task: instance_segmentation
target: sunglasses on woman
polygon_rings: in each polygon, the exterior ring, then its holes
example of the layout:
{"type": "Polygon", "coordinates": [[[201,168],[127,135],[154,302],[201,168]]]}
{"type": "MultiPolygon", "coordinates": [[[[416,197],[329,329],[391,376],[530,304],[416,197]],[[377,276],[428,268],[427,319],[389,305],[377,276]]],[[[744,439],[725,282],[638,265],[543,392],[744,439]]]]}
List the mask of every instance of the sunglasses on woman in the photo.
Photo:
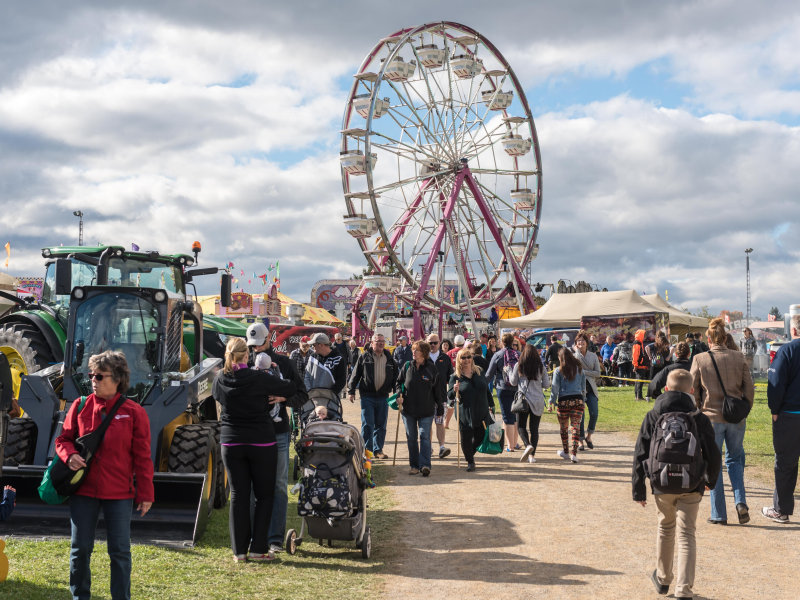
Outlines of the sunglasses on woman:
{"type": "Polygon", "coordinates": [[[94,379],[99,382],[104,380],[103,379],[107,376],[106,375],[98,373],[93,373],[91,372],[86,375],[90,379],[94,379]]]}
{"type": "Polygon", "coordinates": [[[473,360],[472,357],[460,357],[460,359],[458,360],[465,361],[471,361],[473,360]]]}

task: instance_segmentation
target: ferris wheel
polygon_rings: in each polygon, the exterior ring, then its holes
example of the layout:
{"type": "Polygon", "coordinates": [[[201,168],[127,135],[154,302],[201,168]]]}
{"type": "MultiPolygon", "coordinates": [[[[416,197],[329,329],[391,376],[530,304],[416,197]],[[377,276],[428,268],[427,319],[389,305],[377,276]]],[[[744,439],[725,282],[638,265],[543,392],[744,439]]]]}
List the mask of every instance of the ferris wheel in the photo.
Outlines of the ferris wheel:
{"type": "Polygon", "coordinates": [[[510,65],[490,41],[471,28],[452,22],[439,22],[399,31],[379,41],[365,58],[355,77],[343,115],[340,160],[346,208],[345,227],[360,245],[370,268],[357,297],[353,313],[354,332],[366,293],[390,293],[413,309],[415,338],[422,337],[421,313],[454,312],[468,315],[474,326],[475,314],[512,296],[522,312],[535,308],[525,272],[536,255],[542,196],[541,157],[534,123],[524,92],[510,65]]]}

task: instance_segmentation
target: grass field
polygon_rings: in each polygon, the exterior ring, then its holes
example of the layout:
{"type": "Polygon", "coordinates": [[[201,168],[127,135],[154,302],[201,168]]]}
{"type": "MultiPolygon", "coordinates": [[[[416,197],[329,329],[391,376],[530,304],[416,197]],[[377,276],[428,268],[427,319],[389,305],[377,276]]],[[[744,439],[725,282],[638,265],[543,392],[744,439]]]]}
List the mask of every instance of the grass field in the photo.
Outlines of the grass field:
{"type": "MultiPolygon", "coordinates": [[[[368,492],[367,522],[372,529],[373,547],[371,560],[364,560],[353,542],[334,542],[334,548],[329,548],[307,538],[294,556],[282,553],[275,562],[268,564],[237,564],[233,563],[228,532],[228,509],[216,510],[200,543],[192,549],[177,549],[139,545],[133,545],[132,598],[183,600],[184,599],[282,598],[300,600],[330,597],[332,590],[347,590],[347,599],[375,598],[380,594],[381,580],[375,575],[382,572],[391,550],[386,540],[392,540],[392,530],[396,525],[389,488],[384,486],[386,471],[379,467],[373,471],[378,487],[368,492]]],[[[25,541],[7,540],[6,553],[10,563],[8,580],[0,584],[0,599],[21,600],[69,599],[69,540],[45,541],[25,541]]],[[[109,598],[109,563],[105,543],[96,543],[92,562],[93,598],[109,598]]],[[[300,520],[297,516],[296,496],[289,494],[289,527],[300,531],[300,520]]],[[[13,528],[13,520],[3,525],[13,528]]]]}

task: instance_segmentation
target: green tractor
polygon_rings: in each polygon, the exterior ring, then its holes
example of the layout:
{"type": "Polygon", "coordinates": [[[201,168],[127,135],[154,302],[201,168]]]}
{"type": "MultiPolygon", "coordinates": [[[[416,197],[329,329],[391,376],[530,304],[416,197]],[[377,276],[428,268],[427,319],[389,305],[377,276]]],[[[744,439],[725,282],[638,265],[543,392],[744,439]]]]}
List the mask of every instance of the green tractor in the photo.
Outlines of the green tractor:
{"type": "MultiPolygon", "coordinates": [[[[21,305],[18,310],[0,319],[0,352],[10,368],[5,368],[6,388],[11,387],[24,415],[10,420],[5,441],[3,481],[18,488],[15,533],[41,534],[62,526],[67,530],[68,512],[65,506],[44,505],[35,492],[44,470],[54,454],[54,443],[72,401],[92,391],[87,369],[90,356],[108,349],[124,351],[132,374],[127,396],[140,403],[147,411],[151,427],[151,447],[155,470],[155,504],[147,517],[133,519],[136,539],[192,544],[201,536],[212,508],[225,506],[229,490],[219,446],[218,406],[211,395],[212,380],[221,367],[226,335],[244,335],[244,326],[204,318],[199,304],[187,296],[185,287],[195,276],[216,273],[218,268],[190,269],[195,260],[190,255],[160,255],[154,252],[128,252],[119,246],[44,248],[47,268],[42,299],[39,303],[21,305]]],[[[222,275],[221,301],[230,302],[230,275],[222,275]]]]}

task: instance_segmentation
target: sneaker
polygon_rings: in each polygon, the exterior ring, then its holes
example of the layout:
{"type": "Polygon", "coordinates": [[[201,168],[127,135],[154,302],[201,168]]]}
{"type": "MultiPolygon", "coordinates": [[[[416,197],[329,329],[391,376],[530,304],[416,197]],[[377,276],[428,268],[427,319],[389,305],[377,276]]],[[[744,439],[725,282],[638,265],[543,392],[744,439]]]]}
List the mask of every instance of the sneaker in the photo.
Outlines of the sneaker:
{"type": "Polygon", "coordinates": [[[284,552],[284,550],[283,546],[279,543],[271,543],[269,548],[269,552],[275,554],[284,552]]]}
{"type": "Polygon", "coordinates": [[[594,449],[594,447],[593,442],[589,439],[588,438],[584,441],[589,450],[594,449]]]}
{"type": "Polygon", "coordinates": [[[775,522],[784,524],[789,522],[788,515],[784,515],[780,513],[773,507],[763,507],[761,512],[763,516],[775,522]]]}
{"type": "Polygon", "coordinates": [[[669,590],[669,586],[664,584],[660,583],[657,576],[657,570],[654,570],[651,576],[651,580],[658,594],[662,595],[666,595],[669,590]]]}
{"type": "Polygon", "coordinates": [[[534,456],[532,455],[528,457],[528,462],[532,464],[536,462],[536,460],[534,456]]]}
{"type": "Polygon", "coordinates": [[[557,453],[557,455],[563,459],[568,460],[569,460],[569,455],[563,450],[559,450],[557,453]]]}
{"type": "Polygon", "coordinates": [[[530,457],[534,450],[532,446],[531,445],[527,445],[523,452],[523,453],[520,459],[520,462],[524,462],[526,459],[530,457]]]}
{"type": "Polygon", "coordinates": [[[445,447],[441,447],[439,453],[439,459],[443,459],[450,455],[451,451],[449,448],[445,447]]]}
{"type": "Polygon", "coordinates": [[[388,455],[381,451],[378,451],[374,452],[374,457],[380,459],[388,459],[389,457],[388,455]]]}
{"type": "Polygon", "coordinates": [[[581,442],[578,447],[578,450],[581,451],[585,451],[585,447],[583,443],[584,442],[581,442]]]}
{"type": "Polygon", "coordinates": [[[426,466],[423,466],[420,471],[423,477],[428,477],[430,474],[430,468],[426,466]]]}
{"type": "Polygon", "coordinates": [[[248,554],[248,561],[253,562],[269,562],[275,559],[273,552],[269,552],[265,554],[253,553],[248,554]]]}
{"type": "Polygon", "coordinates": [[[247,561],[247,555],[245,554],[236,554],[238,555],[234,555],[234,561],[237,563],[243,563],[247,561]]]}
{"type": "Polygon", "coordinates": [[[578,463],[579,461],[576,455],[572,454],[568,456],[570,457],[569,458],[572,463],[578,463]]]}
{"type": "Polygon", "coordinates": [[[420,470],[415,468],[411,468],[409,471],[409,475],[415,475],[419,473],[420,471],[420,470]]]}
{"type": "Polygon", "coordinates": [[[505,450],[506,453],[511,453],[513,451],[510,447],[506,447],[505,450]]]}
{"type": "Polygon", "coordinates": [[[470,472],[475,471],[475,467],[476,468],[476,467],[474,462],[468,463],[466,470],[466,471],[470,472]]]}
{"type": "Polygon", "coordinates": [[[743,503],[737,503],[736,506],[736,510],[738,514],[738,519],[740,524],[745,524],[750,521],[749,510],[748,506],[743,503]]]}
{"type": "Polygon", "coordinates": [[[714,519],[710,518],[706,520],[708,521],[707,522],[713,525],[721,525],[726,526],[727,524],[727,519],[714,519]]]}

